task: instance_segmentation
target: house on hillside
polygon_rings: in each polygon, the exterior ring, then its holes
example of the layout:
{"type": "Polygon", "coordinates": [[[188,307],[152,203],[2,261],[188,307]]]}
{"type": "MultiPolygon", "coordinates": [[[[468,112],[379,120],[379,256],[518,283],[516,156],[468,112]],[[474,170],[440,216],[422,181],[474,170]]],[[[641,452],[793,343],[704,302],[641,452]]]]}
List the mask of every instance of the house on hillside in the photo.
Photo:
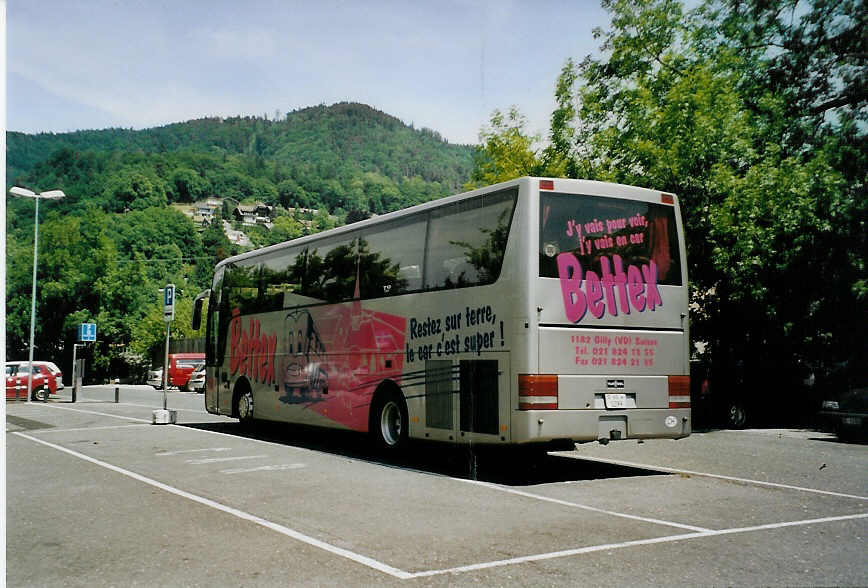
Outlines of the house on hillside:
{"type": "Polygon", "coordinates": [[[200,227],[206,227],[212,222],[218,210],[222,205],[222,201],[218,199],[210,199],[194,203],[186,212],[192,219],[195,224],[200,227]]]}
{"type": "Polygon", "coordinates": [[[233,218],[241,222],[246,225],[262,225],[269,226],[274,213],[274,207],[261,203],[249,205],[238,204],[233,211],[233,218]]]}

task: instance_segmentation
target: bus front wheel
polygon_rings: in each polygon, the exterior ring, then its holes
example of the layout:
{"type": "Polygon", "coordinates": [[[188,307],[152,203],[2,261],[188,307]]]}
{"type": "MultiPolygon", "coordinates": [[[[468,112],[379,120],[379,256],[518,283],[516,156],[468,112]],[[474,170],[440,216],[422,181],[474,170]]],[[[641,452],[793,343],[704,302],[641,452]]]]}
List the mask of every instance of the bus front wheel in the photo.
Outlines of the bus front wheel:
{"type": "Polygon", "coordinates": [[[379,448],[394,452],[404,448],[407,444],[409,419],[406,404],[400,392],[392,390],[377,394],[372,415],[371,431],[375,442],[379,448]]]}

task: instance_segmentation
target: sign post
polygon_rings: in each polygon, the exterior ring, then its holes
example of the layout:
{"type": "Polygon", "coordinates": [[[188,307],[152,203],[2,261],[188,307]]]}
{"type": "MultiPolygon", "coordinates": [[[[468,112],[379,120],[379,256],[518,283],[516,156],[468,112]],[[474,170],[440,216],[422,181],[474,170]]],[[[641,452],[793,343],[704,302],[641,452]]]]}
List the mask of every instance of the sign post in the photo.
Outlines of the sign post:
{"type": "Polygon", "coordinates": [[[170,330],[171,323],[174,319],[175,301],[175,284],[169,284],[162,290],[164,311],[163,316],[166,326],[166,333],[165,348],[163,370],[163,409],[153,411],[153,424],[174,424],[176,420],[177,411],[167,409],[167,390],[169,382],[168,371],[168,362],[170,330]]]}
{"type": "Polygon", "coordinates": [[[78,327],[78,339],[79,343],[74,343],[73,360],[72,391],[72,402],[77,402],[77,394],[81,386],[82,374],[83,369],[79,366],[79,362],[76,359],[78,347],[86,347],[86,342],[96,342],[96,323],[81,323],[78,327]]]}

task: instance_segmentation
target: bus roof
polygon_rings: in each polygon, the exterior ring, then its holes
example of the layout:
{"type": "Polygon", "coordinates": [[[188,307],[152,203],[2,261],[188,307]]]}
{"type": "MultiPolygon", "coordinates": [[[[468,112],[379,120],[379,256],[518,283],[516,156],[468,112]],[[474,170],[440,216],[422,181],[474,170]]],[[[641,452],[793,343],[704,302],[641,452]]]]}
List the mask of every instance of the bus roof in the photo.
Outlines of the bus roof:
{"type": "Polygon", "coordinates": [[[300,245],[364,228],[370,225],[376,225],[396,218],[434,208],[489,192],[498,191],[540,180],[551,180],[562,187],[568,185],[571,191],[581,187],[586,189],[590,188],[589,195],[613,196],[616,190],[622,196],[626,190],[630,196],[645,199],[660,199],[661,191],[621,184],[582,179],[550,178],[524,176],[518,178],[437,199],[346,225],[238,254],[218,262],[216,268],[232,263],[236,263],[249,258],[254,258],[292,246],[300,245]]]}

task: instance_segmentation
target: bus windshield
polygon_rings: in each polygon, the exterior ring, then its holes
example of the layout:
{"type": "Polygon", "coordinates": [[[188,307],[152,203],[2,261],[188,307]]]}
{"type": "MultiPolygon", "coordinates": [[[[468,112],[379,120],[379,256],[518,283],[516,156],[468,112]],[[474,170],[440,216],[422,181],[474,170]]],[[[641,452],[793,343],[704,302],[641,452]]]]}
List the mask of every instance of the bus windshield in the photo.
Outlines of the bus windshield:
{"type": "Polygon", "coordinates": [[[607,257],[606,265],[618,256],[623,267],[648,265],[652,260],[657,266],[657,284],[681,286],[682,282],[679,245],[674,206],[638,200],[548,192],[540,194],[540,221],[539,266],[540,277],[558,278],[557,255],[567,252],[572,253],[585,271],[592,271],[599,275],[604,272],[600,260],[607,257]]]}

